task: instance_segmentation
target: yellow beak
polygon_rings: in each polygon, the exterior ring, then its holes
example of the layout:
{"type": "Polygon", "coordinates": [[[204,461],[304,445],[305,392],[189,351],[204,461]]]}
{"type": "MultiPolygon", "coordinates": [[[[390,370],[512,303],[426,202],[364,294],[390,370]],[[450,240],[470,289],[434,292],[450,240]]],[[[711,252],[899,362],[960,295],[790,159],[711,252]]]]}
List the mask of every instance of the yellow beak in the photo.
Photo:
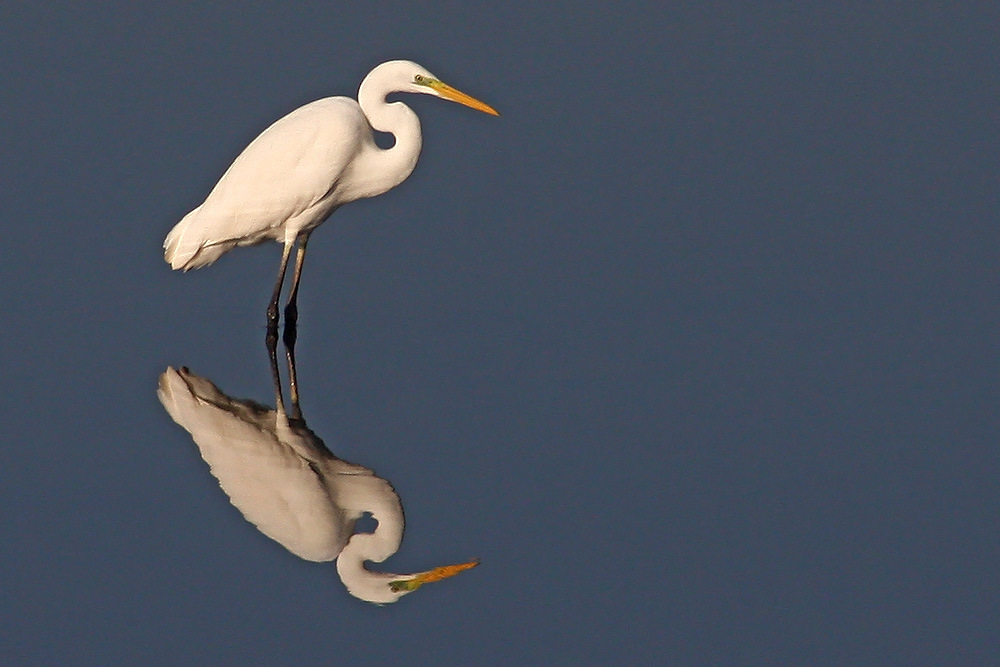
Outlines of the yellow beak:
{"type": "Polygon", "coordinates": [[[393,581],[389,583],[390,589],[395,592],[407,591],[411,591],[415,590],[425,583],[429,583],[439,581],[456,575],[462,571],[473,568],[479,564],[479,559],[460,564],[438,567],[426,572],[420,573],[409,579],[393,581]]]}
{"type": "Polygon", "coordinates": [[[496,116],[501,115],[497,111],[488,105],[440,81],[434,80],[427,84],[432,88],[442,97],[480,111],[496,116]]]}

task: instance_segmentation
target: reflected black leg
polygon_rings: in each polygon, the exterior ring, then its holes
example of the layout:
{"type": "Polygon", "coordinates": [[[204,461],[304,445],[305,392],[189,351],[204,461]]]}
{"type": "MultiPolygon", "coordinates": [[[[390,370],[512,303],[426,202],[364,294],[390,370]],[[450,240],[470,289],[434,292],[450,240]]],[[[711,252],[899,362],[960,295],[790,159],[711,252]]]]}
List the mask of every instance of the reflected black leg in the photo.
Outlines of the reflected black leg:
{"type": "Polygon", "coordinates": [[[294,336],[292,337],[291,344],[289,344],[288,333],[288,325],[286,324],[285,336],[286,358],[288,366],[291,401],[291,415],[293,419],[301,419],[301,412],[297,380],[296,365],[294,349],[294,336]]]}
{"type": "Polygon", "coordinates": [[[289,375],[289,385],[291,397],[293,416],[297,418],[300,412],[299,407],[299,400],[295,362],[294,349],[297,335],[296,331],[297,327],[294,320],[286,320],[283,336],[283,341],[285,346],[289,375]]]}
{"type": "Polygon", "coordinates": [[[272,346],[269,336],[269,355],[272,378],[275,393],[276,409],[279,414],[285,414],[285,409],[282,389],[275,348],[276,348],[276,335],[274,343],[272,346]]]}

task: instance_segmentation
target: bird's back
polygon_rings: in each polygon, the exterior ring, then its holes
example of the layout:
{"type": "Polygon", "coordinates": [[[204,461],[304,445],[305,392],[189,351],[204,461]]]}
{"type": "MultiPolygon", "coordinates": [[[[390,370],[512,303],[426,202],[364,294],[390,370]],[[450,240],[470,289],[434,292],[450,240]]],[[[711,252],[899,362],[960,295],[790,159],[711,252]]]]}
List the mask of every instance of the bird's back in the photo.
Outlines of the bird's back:
{"type": "Polygon", "coordinates": [[[299,108],[274,123],[249,144],[228,169],[203,203],[188,214],[169,232],[164,244],[166,261],[175,269],[191,269],[206,266],[237,245],[253,245],[267,240],[290,241],[321,223],[338,205],[348,200],[337,187],[346,170],[360,152],[375,148],[370,127],[357,102],[347,97],[331,97],[316,101],[299,108]]]}

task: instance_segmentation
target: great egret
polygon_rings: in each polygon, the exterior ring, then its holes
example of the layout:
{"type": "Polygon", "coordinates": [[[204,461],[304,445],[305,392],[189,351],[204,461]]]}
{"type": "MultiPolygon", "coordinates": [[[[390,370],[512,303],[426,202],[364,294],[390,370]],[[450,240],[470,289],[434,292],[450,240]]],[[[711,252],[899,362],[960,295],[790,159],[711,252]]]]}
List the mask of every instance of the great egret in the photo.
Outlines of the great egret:
{"type": "Polygon", "coordinates": [[[357,598],[379,604],[391,603],[424,584],[443,579],[475,566],[478,561],[445,566],[414,574],[392,574],[367,570],[365,561],[382,562],[398,550],[403,535],[404,519],[400,499],[388,481],[376,476],[370,469],[336,458],[302,420],[287,416],[280,400],[275,411],[250,400],[236,400],[222,393],[212,382],[183,369],[168,368],[159,379],[158,397],[172,419],[191,434],[205,461],[234,506],[263,533],[303,559],[320,562],[336,559],[339,576],[349,592],[357,598]],[[373,533],[354,533],[355,521],[369,512],[378,523],[373,533]]]}
{"type": "Polygon", "coordinates": [[[396,92],[430,94],[497,116],[495,109],[444,83],[415,62],[396,60],[377,65],[362,81],[356,101],[347,97],[326,97],[299,108],[272,124],[242,151],[201,205],[189,213],[169,232],[164,243],[165,259],[173,269],[196,269],[210,264],[233,247],[255,245],[271,239],[284,244],[278,277],[267,313],[270,332],[277,328],[279,298],[291,251],[297,240],[299,244],[286,310],[286,321],[295,321],[298,286],[310,233],[344,203],[385,193],[406,179],[414,169],[422,144],[419,117],[402,102],[386,102],[386,95],[396,92]],[[385,150],[375,144],[373,130],[394,134],[395,144],[385,150]]]}

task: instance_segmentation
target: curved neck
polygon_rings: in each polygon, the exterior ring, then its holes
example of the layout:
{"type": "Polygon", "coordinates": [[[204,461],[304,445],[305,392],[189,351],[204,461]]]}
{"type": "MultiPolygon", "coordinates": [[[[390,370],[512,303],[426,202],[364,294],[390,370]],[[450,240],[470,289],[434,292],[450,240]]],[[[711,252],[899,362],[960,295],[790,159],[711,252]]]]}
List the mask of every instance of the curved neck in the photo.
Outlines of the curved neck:
{"type": "Polygon", "coordinates": [[[382,604],[395,601],[401,594],[390,590],[390,582],[411,576],[372,571],[365,567],[365,562],[369,560],[379,562],[384,560],[398,549],[401,531],[391,536],[377,536],[377,530],[375,534],[356,534],[351,537],[347,545],[337,557],[336,566],[341,580],[351,595],[366,601],[382,604]]]}
{"type": "Polygon", "coordinates": [[[345,475],[336,495],[338,503],[349,519],[347,530],[353,533],[355,520],[369,512],[377,523],[373,533],[358,533],[351,535],[337,558],[337,570],[344,585],[352,595],[361,599],[378,603],[392,602],[400,595],[391,591],[388,582],[407,576],[371,571],[364,566],[366,561],[381,563],[398,551],[402,539],[405,526],[403,512],[398,497],[390,484],[385,480],[375,475],[345,475]]]}
{"type": "Polygon", "coordinates": [[[402,102],[386,103],[385,96],[389,92],[377,84],[372,85],[367,77],[359,89],[358,102],[373,129],[392,134],[395,140],[394,145],[387,149],[378,148],[373,141],[370,148],[363,156],[364,176],[370,176],[367,196],[376,196],[394,187],[406,179],[412,172],[418,159],[422,144],[420,123],[416,114],[402,102]]]}

